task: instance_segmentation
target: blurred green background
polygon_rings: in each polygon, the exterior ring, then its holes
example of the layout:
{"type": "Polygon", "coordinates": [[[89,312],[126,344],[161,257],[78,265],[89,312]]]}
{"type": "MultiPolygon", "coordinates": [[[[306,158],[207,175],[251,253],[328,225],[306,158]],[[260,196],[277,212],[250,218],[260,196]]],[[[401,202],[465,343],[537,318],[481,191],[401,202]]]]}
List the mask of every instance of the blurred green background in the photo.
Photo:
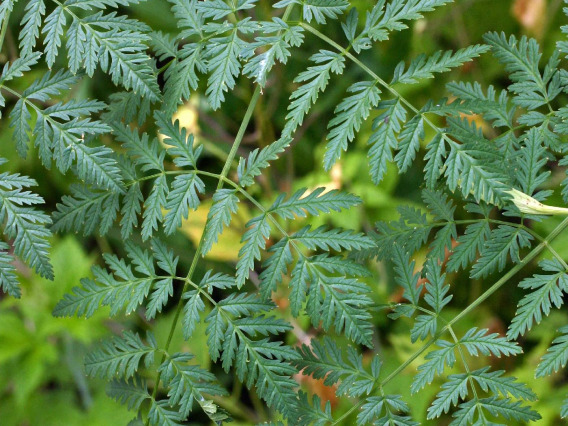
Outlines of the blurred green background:
{"type": "MultiPolygon", "coordinates": [[[[53,318],[50,313],[58,300],[90,272],[90,266],[100,262],[103,251],[123,255],[119,229],[113,229],[106,237],[73,235],[53,237],[52,260],[56,271],[53,283],[39,278],[23,265],[17,264],[24,292],[20,301],[0,294],[0,425],[96,425],[125,424],[135,416],[105,395],[105,383],[84,377],[82,357],[100,339],[126,329],[144,330],[150,328],[163,340],[172,321],[170,308],[151,325],[138,315],[109,320],[104,310],[88,320],[53,318]]],[[[420,206],[421,160],[406,174],[399,177],[393,167],[379,187],[372,184],[367,172],[366,145],[372,120],[368,119],[348,152],[329,174],[321,169],[327,124],[333,116],[333,107],[344,97],[347,86],[366,77],[350,63],[342,76],[334,78],[297,133],[293,147],[260,178],[252,193],[266,205],[280,193],[304,187],[326,186],[351,191],[364,199],[364,206],[338,214],[286,224],[291,228],[328,223],[356,230],[370,231],[377,220],[396,219],[396,206],[412,203],[420,206]]],[[[454,49],[481,42],[483,33],[493,30],[536,37],[546,57],[561,37],[559,26],[566,24],[560,0],[459,0],[412,24],[409,30],[391,35],[391,39],[362,54],[362,60],[389,82],[397,62],[442,49],[454,49]]],[[[178,119],[193,133],[208,153],[199,168],[218,171],[229,149],[254,86],[243,77],[220,111],[211,111],[200,92],[178,110],[178,119]]],[[[555,311],[523,340],[525,355],[516,359],[492,359],[495,369],[503,368],[527,383],[540,397],[534,408],[544,417],[538,424],[559,425],[558,411],[568,389],[566,377],[559,375],[537,380],[533,379],[536,363],[554,336],[556,328],[568,322],[566,311],[555,311]]],[[[309,56],[325,46],[308,34],[305,44],[296,51],[286,67],[277,66],[257,107],[239,153],[244,156],[258,146],[266,146],[278,136],[286,115],[287,99],[296,86],[292,81],[306,67],[309,56]]],[[[9,96],[0,125],[0,156],[11,160],[2,169],[29,175],[38,181],[37,192],[45,198],[47,211],[53,211],[60,197],[68,192],[71,179],[53,170],[47,174],[32,151],[25,161],[17,156],[6,116],[14,102],[9,96]]],[[[506,87],[508,81],[503,69],[489,54],[475,62],[418,85],[396,88],[419,109],[429,99],[440,99],[447,95],[443,85],[452,80],[480,82],[484,86],[506,87]]],[[[457,334],[477,325],[503,334],[522,294],[512,282],[456,327],[457,334]]],[[[381,352],[385,370],[393,370],[419,346],[410,345],[408,322],[388,320],[382,310],[375,313],[377,350],[381,352]]],[[[215,365],[211,367],[232,395],[217,402],[235,416],[236,424],[252,424],[269,418],[258,398],[215,365]]],[[[201,274],[207,269],[232,273],[244,225],[254,212],[243,208],[212,253],[200,264],[201,274]]],[[[199,209],[190,215],[181,232],[167,240],[187,269],[197,240],[200,236],[210,202],[206,198],[199,209]]],[[[387,387],[388,393],[401,393],[410,404],[415,419],[425,423],[426,408],[439,388],[433,385],[410,399],[409,386],[414,370],[423,359],[419,359],[387,387]]],[[[155,30],[175,33],[176,25],[166,0],[152,0],[122,11],[145,22],[155,30]]],[[[473,281],[463,274],[449,277],[454,300],[446,315],[458,312],[491,284],[491,280],[473,281]]],[[[377,305],[396,300],[401,296],[392,279],[392,270],[377,262],[373,279],[369,279],[377,305]]],[[[84,79],[67,97],[107,99],[116,90],[108,78],[97,72],[92,80],[84,79]]],[[[188,343],[177,334],[173,348],[193,352],[202,367],[209,368],[204,329],[200,329],[188,343]]],[[[17,57],[17,35],[25,1],[20,1],[13,13],[0,64],[17,57]]],[[[297,378],[306,390],[331,400],[337,415],[351,407],[350,400],[339,401],[320,381],[297,378]]],[[[297,320],[303,330],[286,336],[291,345],[316,334],[305,317],[297,320]]],[[[345,45],[339,23],[331,21],[322,31],[345,45]]],[[[270,2],[261,0],[252,12],[259,19],[268,19],[271,13],[270,2]]],[[[15,89],[23,89],[46,70],[38,68],[17,81],[15,89]]],[[[552,219],[534,225],[543,235],[557,223],[552,219]]],[[[558,238],[556,249],[568,258],[568,238],[558,238]]],[[[552,184],[559,184],[565,171],[552,167],[552,184]]],[[[370,1],[352,0],[351,4],[362,12],[369,7],[370,1]]],[[[280,306],[285,307],[287,295],[283,291],[275,296],[280,306]]],[[[549,203],[562,205],[558,192],[549,203]]],[[[206,424],[206,420],[197,415],[193,424],[206,424]]],[[[446,424],[448,420],[443,418],[431,424],[446,424]]],[[[143,126],[143,131],[156,132],[151,126],[143,126]]],[[[113,145],[111,136],[102,141],[113,145]]],[[[530,275],[530,266],[521,273],[530,275]]],[[[473,117],[484,127],[482,119],[473,117]]],[[[48,9],[55,7],[47,0],[48,9]]]]}

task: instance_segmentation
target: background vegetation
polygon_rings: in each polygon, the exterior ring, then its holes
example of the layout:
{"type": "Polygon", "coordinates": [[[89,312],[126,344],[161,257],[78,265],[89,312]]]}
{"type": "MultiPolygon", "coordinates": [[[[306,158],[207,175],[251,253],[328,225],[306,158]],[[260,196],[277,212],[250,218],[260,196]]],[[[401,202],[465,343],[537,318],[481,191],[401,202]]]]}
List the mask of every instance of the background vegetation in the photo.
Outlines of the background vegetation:
{"type": "MultiPolygon", "coordinates": [[[[18,300],[0,292],[0,425],[92,425],[127,424],[133,414],[105,394],[106,382],[84,377],[83,359],[97,341],[124,330],[144,331],[150,326],[137,312],[109,319],[106,311],[99,312],[89,319],[52,317],[55,304],[84,277],[91,275],[90,266],[102,263],[102,252],[124,256],[124,242],[118,228],[111,228],[107,236],[57,235],[52,238],[52,259],[55,281],[44,280],[22,263],[15,265],[22,284],[22,297],[18,300]]],[[[424,205],[420,194],[424,165],[419,159],[405,175],[399,175],[392,164],[379,186],[372,183],[367,174],[366,143],[371,132],[371,120],[366,121],[347,154],[327,173],[322,168],[327,123],[333,118],[333,107],[340,102],[350,84],[365,78],[359,68],[349,66],[341,78],[335,79],[323,98],[315,105],[296,134],[292,147],[262,175],[252,193],[259,199],[271,200],[281,192],[290,193],[300,188],[324,186],[330,189],[342,189],[360,195],[364,204],[340,213],[286,222],[290,230],[327,224],[370,233],[377,221],[398,219],[398,205],[424,205]]],[[[397,63],[422,53],[459,48],[482,42],[482,35],[489,31],[531,35],[539,41],[546,58],[561,38],[560,26],[567,23],[560,0],[457,0],[452,5],[442,7],[411,24],[411,30],[393,34],[390,40],[364,52],[360,58],[382,77],[389,80],[397,63]]],[[[205,147],[200,170],[220,170],[238,129],[243,114],[254,89],[250,81],[242,77],[219,111],[212,110],[200,89],[175,113],[182,125],[195,135],[196,143],[205,147]]],[[[507,371],[529,385],[539,397],[533,408],[542,416],[541,425],[558,425],[561,404],[568,391],[565,372],[535,380],[534,367],[554,338],[558,328],[568,322],[567,310],[554,311],[522,341],[524,357],[478,361],[507,371]]],[[[255,148],[266,146],[278,137],[285,123],[287,99],[296,86],[293,78],[308,67],[308,56],[326,45],[312,37],[292,56],[286,66],[276,66],[255,109],[238,154],[245,157],[255,148]]],[[[270,420],[270,414],[256,394],[246,389],[233,374],[223,373],[219,366],[211,365],[204,332],[196,332],[189,341],[184,341],[180,327],[173,339],[172,349],[193,352],[202,368],[211,368],[231,394],[214,400],[234,417],[235,424],[250,424],[270,420]]],[[[510,83],[501,64],[486,55],[453,71],[412,86],[400,86],[399,92],[418,106],[448,95],[444,85],[449,81],[475,81],[501,89],[510,83]]],[[[0,121],[0,156],[8,159],[2,170],[29,175],[39,183],[36,191],[46,200],[45,211],[54,211],[62,196],[69,193],[69,180],[54,169],[47,173],[33,151],[24,160],[15,152],[13,130],[5,119],[0,121]]],[[[383,310],[373,312],[375,349],[381,353],[385,371],[394,370],[416,350],[418,343],[410,344],[408,322],[390,320],[383,310]]],[[[498,292],[454,327],[460,336],[473,326],[504,334],[524,291],[511,284],[505,291],[498,292]]],[[[210,269],[233,274],[243,225],[254,215],[245,205],[208,256],[198,266],[197,276],[210,269]]],[[[168,244],[180,258],[180,267],[187,271],[212,202],[205,199],[183,224],[181,232],[168,238],[168,244]]],[[[413,418],[426,424],[444,424],[446,420],[426,421],[426,409],[439,388],[432,385],[417,397],[410,397],[410,382],[423,358],[415,360],[389,387],[389,393],[401,394],[410,405],[413,418]]],[[[176,33],[176,23],[167,1],[153,0],[129,7],[123,11],[163,33],[176,33]]],[[[452,280],[453,301],[445,313],[447,319],[455,315],[492,283],[489,279],[470,279],[466,273],[457,273],[452,280]]],[[[390,266],[376,260],[374,278],[369,280],[374,304],[381,305],[402,300],[390,266]]],[[[116,88],[99,69],[92,79],[84,79],[66,96],[76,99],[95,98],[107,102],[116,88]]],[[[337,399],[334,388],[323,385],[323,381],[297,376],[303,389],[330,401],[337,418],[353,406],[347,398],[337,399]]],[[[13,11],[0,58],[0,64],[17,59],[19,24],[27,2],[19,1],[13,11]]],[[[285,337],[287,344],[307,343],[315,333],[307,316],[285,318],[295,326],[285,337]]],[[[153,325],[154,334],[163,347],[175,309],[169,304],[153,325]]],[[[46,70],[38,66],[17,81],[16,89],[23,90],[46,70]]],[[[551,189],[555,190],[566,172],[555,164],[551,164],[551,189]]],[[[260,1],[253,13],[264,19],[271,15],[270,1],[260,1]]],[[[282,292],[273,295],[282,315],[287,316],[288,295],[282,292]]],[[[568,237],[555,241],[556,252],[568,259],[568,237]]],[[[547,234],[558,222],[551,220],[534,224],[535,231],[547,234]]],[[[326,34],[341,33],[340,22],[329,21],[326,34]]],[[[208,418],[197,413],[190,424],[208,424],[208,418]]],[[[558,190],[549,200],[549,204],[564,205],[558,190]]],[[[352,5],[363,10],[369,6],[365,0],[352,0],[352,5]]],[[[473,116],[478,126],[492,132],[481,117],[473,116]]],[[[535,272],[536,265],[526,268],[518,280],[535,272]]],[[[366,351],[363,362],[368,366],[374,353],[366,351]]],[[[425,252],[416,255],[416,265],[423,263],[425,252]]],[[[136,244],[142,243],[136,233],[130,239],[136,244]]],[[[16,100],[7,96],[8,110],[16,100]]],[[[103,136],[103,143],[112,144],[110,136],[103,136]]],[[[338,338],[343,345],[349,344],[346,338],[338,338]]],[[[151,127],[142,129],[151,133],[157,130],[151,127]]]]}

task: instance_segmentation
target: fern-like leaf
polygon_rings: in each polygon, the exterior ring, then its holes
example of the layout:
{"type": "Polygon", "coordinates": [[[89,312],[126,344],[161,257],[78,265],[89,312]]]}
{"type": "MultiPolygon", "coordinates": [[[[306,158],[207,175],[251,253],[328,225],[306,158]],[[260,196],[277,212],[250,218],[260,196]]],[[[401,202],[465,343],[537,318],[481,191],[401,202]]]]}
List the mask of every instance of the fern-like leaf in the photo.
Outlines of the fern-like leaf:
{"type": "MultiPolygon", "coordinates": [[[[15,174],[1,173],[0,178],[0,222],[3,226],[3,232],[8,237],[14,239],[13,244],[15,254],[27,263],[42,276],[53,280],[53,269],[49,260],[49,238],[52,234],[47,227],[52,222],[49,217],[33,206],[41,204],[45,201],[38,195],[22,189],[38,184],[33,179],[15,174]]],[[[14,292],[18,292],[14,286],[14,281],[11,268],[7,266],[3,269],[4,278],[1,285],[14,292]]],[[[5,265],[7,260],[5,254],[2,260],[5,265]]]]}
{"type": "Polygon", "coordinates": [[[290,98],[291,102],[288,108],[289,112],[286,117],[286,124],[282,133],[282,138],[286,138],[291,137],[293,133],[303,122],[304,117],[315,102],[320,92],[324,91],[328,84],[331,73],[342,74],[345,64],[344,57],[338,53],[325,50],[320,50],[320,52],[314,55],[309,59],[317,64],[310,67],[305,71],[299,74],[293,82],[303,83],[297,90],[293,92],[290,98]]]}
{"type": "Polygon", "coordinates": [[[489,47],[485,45],[472,45],[454,52],[448,51],[443,52],[439,51],[428,57],[424,54],[420,55],[410,63],[406,71],[404,69],[404,62],[399,63],[395,69],[393,79],[390,83],[416,84],[420,80],[434,77],[433,73],[443,73],[460,66],[487,51],[489,47]]]}
{"type": "Polygon", "coordinates": [[[281,0],[272,6],[278,8],[282,8],[292,4],[297,4],[302,5],[303,18],[309,23],[313,18],[318,24],[326,24],[326,17],[332,19],[337,19],[340,14],[349,6],[349,2],[346,0],[281,0]]]}
{"type": "Polygon", "coordinates": [[[302,357],[293,363],[307,375],[311,375],[316,379],[322,379],[327,387],[339,383],[336,391],[336,395],[349,395],[355,397],[370,393],[379,377],[381,364],[377,356],[373,358],[371,372],[364,370],[362,357],[354,348],[348,347],[346,360],[342,351],[332,339],[324,336],[323,341],[313,339],[309,346],[304,344],[297,350],[302,357]]]}
{"type": "Polygon", "coordinates": [[[471,274],[471,278],[485,277],[496,270],[501,271],[504,267],[509,254],[514,262],[520,262],[519,252],[521,248],[529,247],[533,238],[528,232],[521,228],[514,227],[509,225],[501,225],[492,231],[481,252],[481,256],[476,264],[472,267],[471,274]]]}
{"type": "MultiPolygon", "coordinates": [[[[211,373],[202,369],[195,365],[186,364],[193,359],[194,355],[183,353],[177,353],[168,357],[160,366],[158,370],[161,374],[164,385],[168,388],[169,406],[174,407],[179,406],[179,411],[182,418],[186,418],[193,409],[195,403],[199,404],[204,410],[206,414],[214,414],[217,412],[215,404],[211,407],[212,401],[205,401],[203,394],[210,395],[223,396],[228,393],[216,383],[215,376],[211,373]]],[[[218,421],[217,417],[211,420],[218,421]]]]}
{"type": "Polygon", "coordinates": [[[141,361],[148,367],[153,363],[155,353],[157,350],[157,344],[152,334],[148,333],[146,339],[148,343],[144,343],[139,335],[130,331],[125,331],[121,337],[117,336],[102,342],[99,348],[87,354],[85,361],[85,367],[87,375],[110,379],[118,377],[128,379],[134,375],[138,369],[141,361]]]}
{"type": "Polygon", "coordinates": [[[546,354],[542,358],[536,370],[535,375],[537,377],[543,377],[558,371],[561,368],[565,367],[568,360],[568,327],[563,327],[558,330],[562,335],[554,339],[551,346],[546,354]]]}
{"type": "Polygon", "coordinates": [[[545,275],[537,274],[525,279],[518,285],[522,288],[533,290],[532,292],[524,296],[518,306],[517,312],[511,323],[510,327],[507,333],[508,339],[513,339],[523,334],[532,328],[533,322],[540,323],[543,317],[549,314],[552,306],[560,307],[563,303],[564,292],[568,291],[568,276],[562,266],[556,262],[546,261],[541,261],[540,266],[545,270],[554,273],[545,275]]]}
{"type": "Polygon", "coordinates": [[[341,157],[341,152],[347,150],[348,143],[354,141],[355,133],[359,131],[361,124],[369,115],[371,108],[376,107],[380,100],[380,91],[376,86],[376,82],[359,82],[355,83],[347,89],[347,93],[354,93],[346,98],[336,107],[335,112],[336,116],[329,122],[328,127],[330,131],[327,137],[328,141],[324,158],[324,168],[329,171],[333,165],[341,157]]]}
{"type": "Polygon", "coordinates": [[[392,151],[398,146],[397,134],[400,132],[402,124],[406,121],[406,111],[399,98],[387,101],[382,101],[377,108],[385,111],[378,116],[373,122],[373,133],[367,143],[372,146],[369,150],[370,171],[372,179],[375,184],[379,184],[383,178],[386,171],[387,164],[393,161],[393,156],[392,151]]]}
{"type": "Polygon", "coordinates": [[[284,201],[284,194],[280,195],[269,209],[267,213],[276,214],[285,219],[292,219],[296,216],[301,217],[306,217],[308,213],[313,216],[317,216],[321,213],[328,213],[332,211],[339,211],[342,209],[348,209],[353,206],[360,204],[361,200],[356,196],[336,190],[325,192],[325,188],[321,187],[309,192],[304,188],[296,191],[288,200],[284,201]]]}
{"type": "Polygon", "coordinates": [[[223,232],[223,228],[230,225],[231,220],[231,216],[237,212],[239,199],[236,194],[236,190],[226,189],[218,189],[213,196],[213,203],[208,213],[207,222],[204,232],[204,240],[201,253],[204,256],[210,251],[213,245],[217,242],[219,235],[223,232]]]}
{"type": "Polygon", "coordinates": [[[259,260],[261,256],[260,250],[265,248],[266,244],[266,240],[270,235],[270,227],[268,223],[268,216],[264,214],[249,221],[246,226],[248,228],[243,235],[242,240],[244,243],[239,252],[239,260],[237,264],[237,268],[236,281],[239,288],[244,284],[249,275],[250,270],[254,268],[254,264],[255,260],[259,260]]]}
{"type": "Polygon", "coordinates": [[[189,173],[178,175],[174,180],[166,200],[165,207],[168,211],[164,219],[164,230],[167,235],[172,234],[177,228],[181,226],[183,219],[187,219],[189,213],[189,209],[196,210],[200,203],[197,193],[203,193],[205,189],[205,185],[201,179],[194,173],[189,173]]]}
{"type": "Polygon", "coordinates": [[[111,381],[107,393],[110,397],[122,404],[127,406],[128,410],[138,410],[144,401],[151,398],[151,397],[148,391],[147,384],[143,379],[138,379],[135,375],[132,380],[122,380],[116,379],[111,381]]]}
{"type": "Polygon", "coordinates": [[[282,137],[281,138],[259,151],[258,148],[251,152],[247,160],[241,157],[239,160],[238,169],[239,184],[244,187],[252,185],[254,182],[254,177],[260,175],[263,169],[269,166],[269,162],[277,159],[279,154],[283,152],[290,144],[292,140],[290,138],[282,137]]]}

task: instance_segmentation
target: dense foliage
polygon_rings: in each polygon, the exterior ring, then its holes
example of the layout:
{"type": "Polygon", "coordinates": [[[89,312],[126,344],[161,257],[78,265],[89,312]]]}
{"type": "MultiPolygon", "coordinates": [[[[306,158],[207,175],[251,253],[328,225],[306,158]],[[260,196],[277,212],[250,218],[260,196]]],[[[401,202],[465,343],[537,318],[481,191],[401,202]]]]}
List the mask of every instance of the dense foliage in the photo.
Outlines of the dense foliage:
{"type": "MultiPolygon", "coordinates": [[[[568,225],[549,216],[567,214],[568,192],[567,164],[568,25],[544,53],[536,38],[489,31],[478,44],[467,43],[450,50],[429,50],[396,63],[377,63],[375,54],[429,15],[457,7],[449,0],[399,0],[364,2],[341,0],[163,0],[142,6],[138,0],[5,0],[0,4],[1,48],[10,35],[12,52],[0,75],[0,110],[18,156],[38,158],[29,177],[13,170],[0,173],[0,214],[4,239],[0,244],[0,288],[12,301],[7,311],[0,310],[0,336],[18,333],[4,328],[19,322],[8,314],[34,295],[23,262],[40,277],[58,282],[68,250],[79,265],[86,257],[73,240],[56,240],[52,234],[77,233],[86,244],[99,244],[102,260],[57,294],[58,302],[42,302],[53,310],[51,333],[66,342],[66,357],[79,340],[87,377],[108,381],[108,395],[137,414],[130,424],[174,425],[186,422],[264,421],[300,424],[416,425],[420,421],[449,424],[522,424],[543,419],[551,423],[568,414],[567,388],[562,402],[539,408],[568,361],[568,316],[552,316],[568,291],[568,246],[559,251],[552,243],[568,225]],[[278,185],[290,169],[279,158],[305,160],[316,146],[314,169],[336,182],[319,186],[301,176],[278,185]],[[368,214],[392,175],[401,180],[407,202],[391,199],[388,214],[368,214]],[[473,79],[459,72],[483,59],[506,74],[504,89],[484,82],[492,76],[478,72],[473,79]],[[463,78],[432,90],[430,100],[412,96],[412,87],[454,70],[463,78]],[[208,117],[207,126],[230,139],[228,147],[201,135],[199,125],[182,123],[183,111],[208,117]],[[504,315],[506,330],[475,314],[493,299],[514,307],[504,315]],[[161,11],[168,5],[177,28],[161,28],[141,13],[161,11]],[[533,329],[550,316],[557,333],[530,338],[533,329]],[[92,317],[92,321],[68,323],[73,332],[64,331],[64,317],[92,317]],[[325,396],[307,377],[334,388],[335,396],[325,396]],[[353,178],[342,185],[336,176],[351,164],[353,178]],[[298,71],[293,81],[281,81],[285,65],[298,71]],[[533,357],[527,361],[496,361],[498,357],[522,357],[525,350],[533,357]],[[237,258],[213,255],[223,243],[237,258]],[[115,331],[92,347],[93,340],[107,330],[106,323],[115,331]],[[239,248],[223,239],[235,229],[239,248]],[[409,390],[429,403],[427,407],[409,399],[409,390]],[[40,209],[45,197],[55,208],[48,214],[40,209]],[[54,198],[47,181],[66,191],[54,198]],[[93,87],[103,87],[102,101],[95,99],[93,87]],[[550,388],[530,389],[540,379],[550,388]],[[272,108],[275,117],[262,115],[262,108],[272,108]],[[44,197],[31,190],[40,181],[44,197]],[[291,89],[287,103],[279,92],[291,89]],[[402,362],[392,363],[397,350],[402,362]],[[318,119],[325,110],[330,120],[318,119]]],[[[72,367],[86,409],[90,406],[81,369],[72,367]]],[[[40,379],[20,393],[22,405],[40,379]]],[[[16,357],[0,349],[0,362],[16,357]]]]}

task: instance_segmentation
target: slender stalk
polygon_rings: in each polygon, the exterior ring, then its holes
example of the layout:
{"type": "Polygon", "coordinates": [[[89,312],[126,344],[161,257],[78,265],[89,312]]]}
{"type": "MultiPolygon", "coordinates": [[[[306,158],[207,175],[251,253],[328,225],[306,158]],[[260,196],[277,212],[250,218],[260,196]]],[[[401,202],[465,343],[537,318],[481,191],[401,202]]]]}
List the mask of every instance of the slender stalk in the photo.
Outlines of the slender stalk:
{"type": "MultiPolygon", "coordinates": [[[[221,173],[218,179],[217,189],[221,189],[224,183],[230,182],[238,186],[226,178],[245,133],[259,98],[262,92],[262,87],[258,84],[254,91],[236,136],[221,173]]],[[[204,242],[205,232],[203,232],[199,241],[182,290],[182,295],[190,284],[194,273],[197,266],[204,242]]],[[[162,362],[164,361],[175,331],[183,308],[183,299],[180,297],[175,313],[174,317],[164,349],[164,354],[162,357],[162,362]]],[[[161,373],[158,371],[152,395],[155,400],[158,391],[161,377],[161,373]]],[[[288,18],[293,8],[293,3],[287,7],[283,16],[284,22],[288,18]]],[[[149,416],[146,421],[146,426],[149,426],[149,416]]],[[[203,228],[205,229],[209,220],[208,218],[203,228]]],[[[207,174],[204,171],[200,174],[207,174]]]]}
{"type": "Polygon", "coordinates": [[[8,26],[11,10],[8,10],[5,15],[4,18],[0,32],[0,53],[2,50],[4,41],[8,26]]]}
{"type": "MultiPolygon", "coordinates": [[[[234,142],[228,157],[223,168],[221,175],[219,175],[217,189],[220,189],[224,183],[232,162],[237,152],[257,102],[260,95],[261,87],[257,86],[254,92],[234,142]]],[[[194,273],[198,263],[204,241],[205,233],[203,233],[200,239],[197,247],[188,273],[182,290],[182,294],[186,291],[188,284],[192,279],[194,273]]],[[[174,317],[164,349],[166,353],[170,346],[176,329],[183,306],[182,300],[180,297],[175,313],[174,317]]],[[[161,373],[158,372],[152,396],[155,400],[157,393],[161,377],[161,373]]],[[[162,363],[165,359],[165,354],[162,358],[162,363]]],[[[149,419],[147,419],[146,424],[149,425],[149,419]]],[[[207,221],[203,228],[207,226],[207,221]]]]}
{"type": "MultiPolygon", "coordinates": [[[[556,238],[568,227],[568,218],[565,218],[547,237],[516,265],[512,268],[502,277],[487,290],[474,302],[467,307],[446,324],[434,337],[430,338],[427,342],[396,369],[387,376],[371,393],[384,386],[398,375],[420,356],[445,333],[450,330],[452,326],[471,312],[498,290],[548,246],[556,238]]],[[[360,407],[364,403],[364,399],[355,403],[354,406],[332,423],[332,425],[338,425],[360,407]]]]}

